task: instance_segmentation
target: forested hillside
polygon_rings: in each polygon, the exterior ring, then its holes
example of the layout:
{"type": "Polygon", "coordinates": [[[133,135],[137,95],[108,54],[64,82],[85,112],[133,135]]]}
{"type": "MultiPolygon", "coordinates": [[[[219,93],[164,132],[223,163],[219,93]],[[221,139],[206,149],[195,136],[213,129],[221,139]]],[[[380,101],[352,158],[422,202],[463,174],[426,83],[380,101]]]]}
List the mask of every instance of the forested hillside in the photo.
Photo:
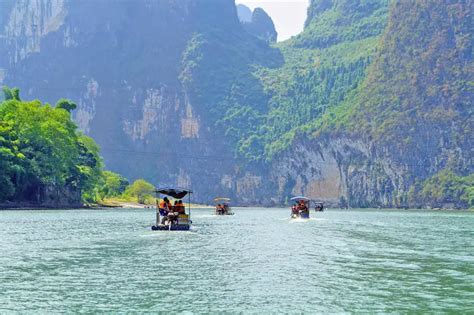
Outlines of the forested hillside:
{"type": "Polygon", "coordinates": [[[241,21],[233,0],[115,1],[24,0],[0,2],[0,83],[21,87],[26,96],[53,102],[62,97],[73,99],[78,106],[72,117],[84,133],[93,137],[101,145],[106,165],[132,179],[143,177],[156,185],[167,184],[192,187],[197,201],[208,202],[218,194],[233,197],[237,203],[282,204],[291,196],[302,194],[340,206],[402,207],[421,206],[469,207],[474,204],[473,173],[473,88],[472,21],[473,3],[469,1],[312,0],[304,31],[290,40],[275,44],[276,34],[270,17],[260,9],[252,12],[240,6],[241,21]]]}
{"type": "MultiPolygon", "coordinates": [[[[387,27],[381,40],[377,42],[378,50],[358,87],[329,107],[323,116],[309,124],[306,133],[312,135],[313,141],[331,141],[347,138],[358,145],[343,151],[339,159],[340,168],[344,169],[350,204],[405,206],[416,206],[427,205],[438,207],[445,205],[461,207],[472,206],[474,200],[473,163],[474,135],[473,100],[473,88],[472,23],[471,16],[473,7],[472,3],[435,1],[402,1],[391,3],[387,27]],[[366,149],[355,148],[361,145],[366,149]]],[[[380,24],[380,10],[373,6],[376,13],[373,25],[380,24]]],[[[354,38],[339,28],[337,34],[344,34],[344,38],[354,38]]],[[[313,6],[312,15],[320,16],[313,6]]],[[[363,25],[369,21],[364,16],[363,25]]],[[[318,43],[329,41],[318,39],[318,43]]]]}
{"type": "Polygon", "coordinates": [[[420,1],[410,2],[393,2],[388,26],[381,45],[381,50],[371,67],[365,80],[355,95],[347,100],[338,110],[330,126],[337,125],[343,130],[358,134],[384,148],[394,163],[405,166],[408,179],[410,204],[430,204],[438,207],[444,202],[465,206],[474,202],[474,183],[472,178],[474,174],[474,123],[473,88],[474,76],[472,22],[473,2],[420,1]]]}
{"type": "Polygon", "coordinates": [[[271,98],[268,105],[269,109],[259,130],[246,140],[241,148],[248,158],[272,160],[273,155],[287,148],[297,133],[306,129],[328,109],[340,104],[351,90],[355,89],[366,74],[365,70],[370,63],[375,52],[381,35],[386,25],[388,6],[387,1],[375,0],[356,4],[352,1],[327,1],[322,4],[315,0],[310,9],[304,33],[278,45],[284,56],[285,62],[283,66],[275,69],[259,68],[257,72],[266,92],[271,98]],[[359,30],[370,26],[370,32],[362,32],[359,30]]]}

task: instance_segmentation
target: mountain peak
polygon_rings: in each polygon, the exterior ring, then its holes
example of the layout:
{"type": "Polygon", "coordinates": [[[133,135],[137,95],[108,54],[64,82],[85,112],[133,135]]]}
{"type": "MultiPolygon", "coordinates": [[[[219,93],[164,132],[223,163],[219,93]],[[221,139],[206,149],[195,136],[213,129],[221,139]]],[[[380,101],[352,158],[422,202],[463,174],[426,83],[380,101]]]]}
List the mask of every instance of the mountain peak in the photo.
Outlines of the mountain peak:
{"type": "MultiPolygon", "coordinates": [[[[248,19],[247,11],[243,8],[240,9],[239,18],[247,32],[269,43],[276,42],[278,33],[277,35],[273,21],[270,16],[266,13],[264,9],[257,7],[259,8],[255,8],[251,15],[250,21],[245,21],[245,19],[248,19]]],[[[248,9],[248,7],[244,7],[248,9]]]]}
{"type": "Polygon", "coordinates": [[[236,7],[239,20],[243,23],[247,23],[251,22],[252,18],[252,13],[251,9],[243,4],[238,4],[236,7]]]}

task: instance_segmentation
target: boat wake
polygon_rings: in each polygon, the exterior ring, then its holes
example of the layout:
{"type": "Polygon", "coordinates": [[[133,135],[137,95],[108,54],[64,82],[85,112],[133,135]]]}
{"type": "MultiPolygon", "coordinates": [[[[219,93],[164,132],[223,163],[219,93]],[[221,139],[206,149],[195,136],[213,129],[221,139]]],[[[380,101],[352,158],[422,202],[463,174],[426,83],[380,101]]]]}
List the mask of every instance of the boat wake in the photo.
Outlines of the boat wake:
{"type": "Polygon", "coordinates": [[[305,218],[307,219],[302,218],[298,218],[294,219],[290,218],[285,219],[287,220],[291,223],[303,223],[319,221],[326,221],[326,219],[322,218],[305,218]]]}

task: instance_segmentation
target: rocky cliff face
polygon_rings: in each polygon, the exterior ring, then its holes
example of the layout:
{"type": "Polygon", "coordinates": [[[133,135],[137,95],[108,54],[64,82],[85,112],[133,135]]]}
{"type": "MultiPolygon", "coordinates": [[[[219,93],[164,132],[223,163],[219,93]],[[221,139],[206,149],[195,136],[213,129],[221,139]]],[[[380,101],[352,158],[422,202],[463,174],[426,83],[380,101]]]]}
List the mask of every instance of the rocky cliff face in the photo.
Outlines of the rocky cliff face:
{"type": "MultiPolygon", "coordinates": [[[[0,62],[3,83],[20,87],[24,98],[34,97],[53,103],[62,96],[74,100],[78,105],[74,118],[82,130],[96,139],[101,146],[107,167],[132,179],[143,177],[158,185],[167,184],[194,188],[197,200],[207,201],[215,195],[233,195],[241,171],[234,157],[232,144],[216,125],[219,113],[226,110],[225,105],[213,116],[209,110],[240,84],[236,80],[249,81],[251,64],[263,62],[268,65],[266,54],[273,54],[271,49],[262,41],[248,34],[238,20],[234,1],[211,0],[204,3],[196,0],[164,1],[98,1],[26,0],[4,3],[0,23],[2,58],[0,62]],[[218,70],[211,74],[203,69],[203,62],[218,70]],[[239,78],[230,68],[242,66],[239,78]],[[232,50],[234,46],[242,47],[239,51],[232,50]]],[[[246,184],[240,183],[241,191],[246,184]]]]}
{"type": "Polygon", "coordinates": [[[6,67],[18,63],[32,54],[40,51],[41,41],[49,34],[56,31],[64,23],[64,19],[67,13],[64,4],[64,0],[51,0],[21,1],[5,0],[0,5],[1,12],[0,19],[1,34],[0,41],[0,51],[2,55],[0,66],[6,67]]]}
{"type": "Polygon", "coordinates": [[[318,200],[324,200],[329,206],[348,207],[408,207],[408,191],[412,183],[409,179],[406,165],[398,165],[394,163],[392,156],[385,154],[385,149],[380,147],[375,143],[348,135],[344,136],[340,135],[336,137],[327,136],[314,139],[302,138],[296,140],[290,150],[281,154],[271,170],[272,180],[278,183],[279,196],[298,195],[302,194],[318,200]]]}
{"type": "MultiPolygon", "coordinates": [[[[415,2],[394,2],[391,7],[389,21],[379,49],[364,81],[341,105],[330,111],[323,121],[332,121],[312,135],[296,139],[289,151],[281,155],[280,162],[273,172],[280,181],[281,187],[292,186],[292,192],[318,196],[352,206],[406,207],[418,206],[424,203],[415,197],[423,182],[432,176],[447,169],[463,177],[473,173],[473,155],[474,145],[471,135],[474,130],[472,99],[474,94],[472,88],[473,76],[472,41],[467,40],[469,32],[468,12],[472,12],[472,4],[461,2],[415,2]],[[286,175],[281,178],[281,168],[286,175]]],[[[320,1],[317,6],[322,9],[332,5],[331,1],[320,1]]],[[[451,206],[463,204],[459,199],[449,201],[451,206]]]]}

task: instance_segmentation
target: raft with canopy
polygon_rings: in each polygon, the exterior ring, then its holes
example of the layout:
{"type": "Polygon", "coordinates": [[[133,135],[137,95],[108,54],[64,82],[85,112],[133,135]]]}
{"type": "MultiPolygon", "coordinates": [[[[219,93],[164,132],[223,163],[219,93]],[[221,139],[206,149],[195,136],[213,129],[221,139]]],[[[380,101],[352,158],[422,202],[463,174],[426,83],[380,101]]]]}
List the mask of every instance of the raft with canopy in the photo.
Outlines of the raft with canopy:
{"type": "Polygon", "coordinates": [[[291,218],[294,219],[300,218],[303,219],[309,219],[310,217],[309,212],[311,199],[308,198],[304,196],[297,196],[290,199],[293,203],[293,204],[291,208],[291,218]]]}
{"type": "Polygon", "coordinates": [[[190,229],[192,221],[191,220],[191,197],[192,191],[188,189],[178,188],[160,188],[155,190],[156,198],[156,224],[152,226],[152,230],[186,231],[190,229]],[[172,207],[171,202],[166,203],[165,200],[168,200],[168,196],[177,200],[181,200],[186,197],[188,195],[188,208],[186,212],[186,207],[183,203],[173,206],[172,207]],[[161,196],[164,195],[164,199],[160,202],[161,196]]]}
{"type": "Polygon", "coordinates": [[[315,202],[315,211],[319,211],[320,212],[324,211],[324,203],[322,202],[315,202]]]}
{"type": "Polygon", "coordinates": [[[315,211],[323,211],[324,209],[324,203],[322,202],[317,202],[310,199],[304,196],[297,196],[290,199],[293,203],[292,207],[291,208],[291,218],[296,218],[309,219],[310,217],[310,212],[311,202],[313,202],[315,207],[315,211]]]}
{"type": "Polygon", "coordinates": [[[231,207],[230,204],[231,199],[230,198],[222,197],[216,197],[215,199],[214,197],[215,207],[215,214],[218,215],[234,215],[235,213],[233,212],[231,207]]]}

